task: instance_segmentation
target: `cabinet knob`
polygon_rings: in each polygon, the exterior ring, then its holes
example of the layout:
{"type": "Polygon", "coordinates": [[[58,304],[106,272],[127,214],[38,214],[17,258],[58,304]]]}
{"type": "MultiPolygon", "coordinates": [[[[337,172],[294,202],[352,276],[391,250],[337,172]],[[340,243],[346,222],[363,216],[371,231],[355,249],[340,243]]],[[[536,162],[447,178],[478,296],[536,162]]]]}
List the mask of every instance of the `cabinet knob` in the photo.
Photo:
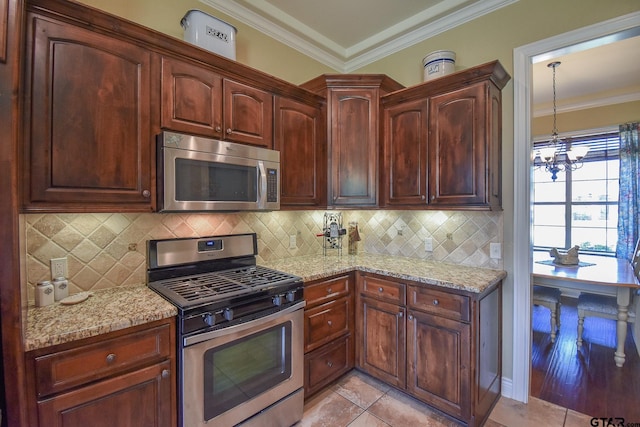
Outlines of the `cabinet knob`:
{"type": "Polygon", "coordinates": [[[112,353],[109,353],[106,358],[106,362],[109,364],[113,363],[116,359],[116,355],[112,353]]]}
{"type": "Polygon", "coordinates": [[[221,126],[215,126],[215,130],[216,132],[220,132],[222,131],[221,126]]]}
{"type": "Polygon", "coordinates": [[[439,305],[439,301],[438,299],[434,299],[433,301],[433,305],[435,306],[439,305]]]}
{"type": "Polygon", "coordinates": [[[409,314],[408,318],[409,320],[413,320],[413,315],[409,314]]]}
{"type": "Polygon", "coordinates": [[[403,316],[403,312],[399,312],[398,315],[398,317],[402,318],[403,316]]]}
{"type": "Polygon", "coordinates": [[[326,363],[329,368],[331,368],[333,365],[334,364],[330,361],[327,361],[326,363]]]}
{"type": "Polygon", "coordinates": [[[330,294],[332,293],[332,289],[330,288],[331,287],[327,288],[327,293],[330,294]]]}
{"type": "Polygon", "coordinates": [[[164,369],[161,374],[161,377],[164,379],[166,379],[170,377],[170,371],[168,369],[164,369]]]}
{"type": "Polygon", "coordinates": [[[151,193],[150,191],[145,189],[145,190],[142,191],[142,193],[143,197],[148,198],[150,197],[151,193]]]}
{"type": "Polygon", "coordinates": [[[431,198],[431,200],[435,200],[435,195],[432,195],[431,198]]]}
{"type": "Polygon", "coordinates": [[[426,199],[426,196],[425,195],[421,195],[421,199],[424,200],[426,199]]]}
{"type": "Polygon", "coordinates": [[[330,320],[328,320],[327,323],[330,328],[332,325],[332,321],[330,320]]]}
{"type": "Polygon", "coordinates": [[[232,129],[230,128],[229,127],[226,131],[227,134],[231,134],[232,133],[232,129]]]}
{"type": "Polygon", "coordinates": [[[383,288],[381,287],[380,286],[378,290],[381,294],[383,292],[383,288]]]}

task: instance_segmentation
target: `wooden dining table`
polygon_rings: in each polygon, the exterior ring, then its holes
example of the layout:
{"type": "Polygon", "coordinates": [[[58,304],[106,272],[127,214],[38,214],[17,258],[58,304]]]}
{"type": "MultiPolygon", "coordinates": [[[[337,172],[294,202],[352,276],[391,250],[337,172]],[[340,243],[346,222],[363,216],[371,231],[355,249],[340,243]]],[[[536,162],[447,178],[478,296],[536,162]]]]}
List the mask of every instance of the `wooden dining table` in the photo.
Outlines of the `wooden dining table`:
{"type": "Polygon", "coordinates": [[[580,261],[592,265],[579,266],[551,265],[538,262],[552,260],[548,252],[534,252],[532,274],[535,284],[551,286],[555,283],[559,287],[576,289],[587,292],[604,294],[615,295],[618,307],[617,317],[615,362],[617,367],[623,367],[625,360],[625,354],[624,350],[627,333],[628,311],[634,294],[640,289],[640,284],[633,271],[631,264],[626,260],[611,257],[580,255],[580,261]]]}

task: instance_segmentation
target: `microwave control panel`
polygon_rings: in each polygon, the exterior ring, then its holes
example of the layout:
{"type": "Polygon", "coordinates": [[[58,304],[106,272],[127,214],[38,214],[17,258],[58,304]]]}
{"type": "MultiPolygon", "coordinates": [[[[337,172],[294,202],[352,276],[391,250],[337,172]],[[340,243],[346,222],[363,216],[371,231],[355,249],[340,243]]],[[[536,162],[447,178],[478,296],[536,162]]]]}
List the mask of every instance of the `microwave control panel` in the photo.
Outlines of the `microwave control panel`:
{"type": "Polygon", "coordinates": [[[278,200],[277,169],[267,168],[267,202],[277,202],[278,200]]]}

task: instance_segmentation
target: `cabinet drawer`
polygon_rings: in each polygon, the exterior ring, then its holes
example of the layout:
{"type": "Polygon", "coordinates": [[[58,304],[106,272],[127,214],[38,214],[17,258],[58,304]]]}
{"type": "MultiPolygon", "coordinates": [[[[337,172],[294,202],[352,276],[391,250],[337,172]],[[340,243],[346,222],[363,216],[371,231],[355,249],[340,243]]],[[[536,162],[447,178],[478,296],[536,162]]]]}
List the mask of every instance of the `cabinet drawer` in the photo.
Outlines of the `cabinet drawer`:
{"type": "Polygon", "coordinates": [[[470,302],[469,297],[461,295],[415,286],[409,286],[409,307],[422,311],[446,317],[454,320],[469,321],[470,317],[470,302]]]}
{"type": "Polygon", "coordinates": [[[405,284],[394,282],[380,278],[363,275],[360,284],[360,292],[363,296],[395,303],[399,305],[405,305],[405,284]]]}
{"type": "Polygon", "coordinates": [[[350,334],[345,337],[305,355],[305,398],[322,388],[339,377],[353,367],[352,355],[352,338],[350,334]]]}
{"type": "Polygon", "coordinates": [[[311,307],[349,294],[351,285],[350,286],[349,276],[343,276],[337,278],[308,285],[304,289],[304,296],[307,303],[307,307],[311,307]]]}
{"type": "Polygon", "coordinates": [[[305,311],[305,352],[312,350],[336,338],[349,332],[349,320],[351,316],[351,299],[348,297],[344,297],[337,300],[329,302],[305,311]]]}
{"type": "Polygon", "coordinates": [[[169,325],[165,325],[141,331],[132,334],[38,357],[35,360],[36,382],[37,396],[41,397],[69,389],[86,383],[169,358],[171,354],[171,334],[169,325]]]}

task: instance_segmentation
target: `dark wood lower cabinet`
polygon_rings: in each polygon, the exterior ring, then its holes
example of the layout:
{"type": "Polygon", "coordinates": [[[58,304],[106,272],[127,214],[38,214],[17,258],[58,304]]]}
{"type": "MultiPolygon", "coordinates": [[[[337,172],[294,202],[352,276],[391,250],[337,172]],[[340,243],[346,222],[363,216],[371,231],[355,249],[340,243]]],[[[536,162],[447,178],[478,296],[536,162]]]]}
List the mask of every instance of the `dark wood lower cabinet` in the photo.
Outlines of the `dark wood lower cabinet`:
{"type": "Polygon", "coordinates": [[[405,392],[469,426],[482,425],[501,394],[501,306],[501,282],[479,293],[474,293],[411,282],[402,282],[368,273],[358,273],[356,288],[356,350],[359,369],[405,392]]]}
{"type": "Polygon", "coordinates": [[[169,361],[158,364],[47,399],[38,403],[39,426],[68,427],[89,426],[93,427],[134,426],[147,426],[172,427],[171,404],[170,398],[172,383],[172,378],[169,361]]]}
{"type": "Polygon", "coordinates": [[[77,427],[81,426],[102,427],[173,427],[177,423],[176,400],[176,360],[175,319],[170,318],[78,341],[35,350],[26,353],[27,375],[30,399],[29,406],[30,427],[77,427]]]}
{"type": "Polygon", "coordinates": [[[468,324],[415,311],[408,314],[407,323],[407,389],[412,395],[457,418],[468,418],[470,414],[470,401],[471,397],[469,393],[470,373],[470,328],[468,324]]]}
{"type": "Polygon", "coordinates": [[[307,305],[305,309],[305,329],[304,384],[305,398],[309,397],[340,377],[354,367],[354,295],[353,291],[354,281],[354,273],[305,283],[304,294],[307,305]]]}
{"type": "Polygon", "coordinates": [[[356,332],[360,346],[358,362],[361,369],[391,385],[401,388],[405,388],[405,324],[404,320],[405,308],[389,303],[367,298],[362,298],[358,305],[358,322],[356,332]]]}

